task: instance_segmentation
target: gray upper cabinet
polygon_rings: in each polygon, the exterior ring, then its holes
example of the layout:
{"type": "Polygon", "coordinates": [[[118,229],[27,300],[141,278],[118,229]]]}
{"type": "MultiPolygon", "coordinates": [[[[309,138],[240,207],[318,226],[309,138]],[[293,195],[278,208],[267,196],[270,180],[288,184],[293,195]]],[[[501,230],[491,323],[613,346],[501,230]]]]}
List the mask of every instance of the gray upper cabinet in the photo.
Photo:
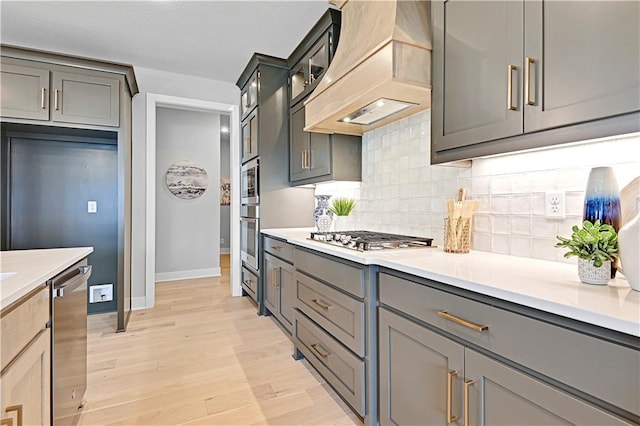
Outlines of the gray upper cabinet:
{"type": "Polygon", "coordinates": [[[259,75],[260,75],[257,69],[250,77],[248,81],[243,88],[241,92],[241,118],[243,119],[259,104],[258,97],[259,75]]]}
{"type": "Polygon", "coordinates": [[[519,99],[520,90],[523,35],[522,19],[523,5],[520,1],[473,2],[448,0],[450,1],[434,3],[434,60],[432,122],[434,135],[432,139],[433,149],[440,150],[458,147],[488,140],[497,139],[522,133],[522,105],[519,99]]]}
{"type": "Polygon", "coordinates": [[[10,58],[2,58],[2,102],[2,117],[19,119],[40,120],[63,123],[115,127],[120,127],[120,77],[105,72],[53,65],[10,58]]]}
{"type": "Polygon", "coordinates": [[[432,162],[436,163],[570,142],[640,130],[640,2],[598,1],[583,2],[534,0],[528,1],[480,1],[446,0],[432,3],[434,45],[432,107],[432,162]]]}
{"type": "Polygon", "coordinates": [[[52,119],[56,121],[71,123],[99,125],[119,127],[119,81],[116,79],[65,72],[53,72],[53,98],[52,119]]]}
{"type": "Polygon", "coordinates": [[[525,82],[530,85],[525,101],[524,131],[528,132],[545,129],[638,111],[640,107],[640,1],[595,1],[583,2],[561,1],[525,1],[525,22],[525,82]]]}
{"type": "Polygon", "coordinates": [[[258,156],[259,150],[258,141],[259,143],[259,125],[258,127],[259,119],[258,115],[260,110],[256,108],[249,116],[242,121],[242,164],[258,156]]]}
{"type": "Polygon", "coordinates": [[[292,185],[304,185],[335,180],[354,181],[361,181],[361,137],[346,135],[313,133],[304,131],[305,123],[305,110],[304,101],[317,85],[328,68],[338,43],[340,28],[340,11],[329,8],[287,59],[290,69],[289,80],[290,134],[289,163],[290,181],[292,185]]]}
{"type": "Polygon", "coordinates": [[[35,67],[7,64],[3,62],[0,69],[1,76],[0,80],[1,104],[0,114],[2,117],[41,120],[49,120],[49,70],[35,67]]]}

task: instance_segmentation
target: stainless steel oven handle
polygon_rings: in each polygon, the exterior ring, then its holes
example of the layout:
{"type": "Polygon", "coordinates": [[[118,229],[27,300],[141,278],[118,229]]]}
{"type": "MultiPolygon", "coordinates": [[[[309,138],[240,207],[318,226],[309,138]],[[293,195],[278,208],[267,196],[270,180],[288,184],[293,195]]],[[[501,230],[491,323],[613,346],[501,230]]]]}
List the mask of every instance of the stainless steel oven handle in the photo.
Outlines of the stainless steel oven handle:
{"type": "Polygon", "coordinates": [[[77,273],[70,278],[60,283],[56,283],[56,279],[51,280],[53,298],[64,297],[65,289],[72,290],[79,284],[90,277],[92,270],[92,266],[90,265],[88,266],[84,266],[77,269],[77,273]]]}

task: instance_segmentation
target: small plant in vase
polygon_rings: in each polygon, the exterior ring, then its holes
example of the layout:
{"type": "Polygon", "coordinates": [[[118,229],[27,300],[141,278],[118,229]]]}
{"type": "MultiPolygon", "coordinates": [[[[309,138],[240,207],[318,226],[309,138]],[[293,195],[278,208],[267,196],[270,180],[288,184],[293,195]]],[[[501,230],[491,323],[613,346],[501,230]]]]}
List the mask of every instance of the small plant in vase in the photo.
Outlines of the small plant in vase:
{"type": "Polygon", "coordinates": [[[597,219],[594,224],[585,219],[580,229],[577,225],[572,227],[572,234],[570,239],[559,236],[557,236],[558,242],[555,247],[569,249],[564,255],[565,259],[574,256],[578,257],[578,274],[580,279],[583,283],[601,285],[606,285],[611,277],[610,268],[611,264],[618,256],[618,237],[616,231],[611,225],[605,224],[601,224],[597,219]]]}
{"type": "Polygon", "coordinates": [[[342,197],[338,197],[334,199],[329,207],[329,211],[335,215],[335,220],[334,227],[335,231],[342,231],[345,229],[342,229],[344,221],[344,217],[348,216],[353,210],[357,204],[355,200],[351,198],[342,197]]]}

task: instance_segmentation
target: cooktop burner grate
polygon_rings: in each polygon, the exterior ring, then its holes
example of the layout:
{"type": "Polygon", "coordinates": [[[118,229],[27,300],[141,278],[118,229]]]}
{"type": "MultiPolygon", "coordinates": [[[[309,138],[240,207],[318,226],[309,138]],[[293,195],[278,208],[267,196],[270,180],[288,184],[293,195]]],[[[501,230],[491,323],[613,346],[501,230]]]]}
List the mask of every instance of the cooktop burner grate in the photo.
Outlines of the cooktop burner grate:
{"type": "Polygon", "coordinates": [[[391,249],[417,247],[432,247],[432,238],[410,236],[358,230],[359,231],[329,232],[312,232],[310,239],[360,251],[391,249]]]}

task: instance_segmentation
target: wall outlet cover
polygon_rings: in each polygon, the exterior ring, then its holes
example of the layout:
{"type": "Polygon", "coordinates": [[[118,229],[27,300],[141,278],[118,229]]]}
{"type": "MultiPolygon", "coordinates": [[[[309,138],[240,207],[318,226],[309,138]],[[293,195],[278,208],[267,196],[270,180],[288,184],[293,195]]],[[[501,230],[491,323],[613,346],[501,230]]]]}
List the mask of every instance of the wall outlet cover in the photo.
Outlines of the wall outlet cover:
{"type": "Polygon", "coordinates": [[[113,284],[109,284],[95,285],[90,287],[89,292],[89,303],[95,303],[113,301],[113,284]]]}
{"type": "Polygon", "coordinates": [[[555,219],[565,219],[566,213],[565,192],[547,192],[545,195],[545,217],[555,219]]]}

